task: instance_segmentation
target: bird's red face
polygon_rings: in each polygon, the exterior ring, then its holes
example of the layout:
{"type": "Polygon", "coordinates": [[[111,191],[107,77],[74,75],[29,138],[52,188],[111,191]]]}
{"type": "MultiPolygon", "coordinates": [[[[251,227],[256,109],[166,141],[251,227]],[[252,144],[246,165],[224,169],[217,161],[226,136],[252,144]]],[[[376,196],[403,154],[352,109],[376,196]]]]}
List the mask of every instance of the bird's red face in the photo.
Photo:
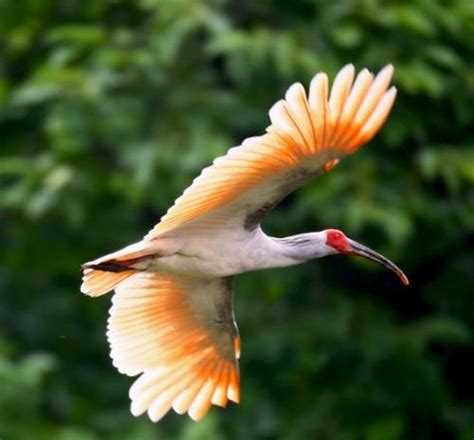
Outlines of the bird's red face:
{"type": "Polygon", "coordinates": [[[327,245],[335,249],[337,252],[346,254],[350,253],[351,248],[349,240],[342,231],[334,229],[327,229],[326,232],[326,245],[327,245]]]}
{"type": "Polygon", "coordinates": [[[384,266],[395,273],[405,285],[409,285],[409,280],[400,268],[399,268],[392,262],[382,255],[359,243],[346,237],[344,233],[338,230],[333,229],[329,229],[325,231],[326,233],[326,245],[331,247],[339,253],[343,254],[359,256],[366,258],[383,265],[384,266]]]}

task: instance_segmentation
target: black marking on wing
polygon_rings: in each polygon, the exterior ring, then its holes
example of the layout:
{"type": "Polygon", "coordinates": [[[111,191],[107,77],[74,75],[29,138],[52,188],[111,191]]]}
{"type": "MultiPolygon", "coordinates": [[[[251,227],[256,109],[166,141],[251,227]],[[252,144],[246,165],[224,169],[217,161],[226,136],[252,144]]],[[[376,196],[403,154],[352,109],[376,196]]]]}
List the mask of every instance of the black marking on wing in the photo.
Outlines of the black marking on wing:
{"type": "Polygon", "coordinates": [[[163,256],[157,253],[152,255],[146,255],[136,258],[124,260],[111,259],[100,263],[86,263],[80,266],[82,270],[89,269],[97,270],[101,271],[118,273],[132,269],[134,269],[132,266],[144,260],[151,258],[157,258],[163,256]]]}
{"type": "Polygon", "coordinates": [[[91,264],[87,263],[81,266],[82,269],[90,269],[108,272],[112,272],[117,273],[125,271],[130,270],[129,266],[124,264],[122,261],[114,260],[108,260],[110,261],[95,264],[91,264]]]}
{"type": "Polygon", "coordinates": [[[299,169],[290,174],[279,186],[277,193],[279,194],[271,200],[266,202],[259,208],[253,211],[247,215],[244,221],[244,227],[246,231],[251,231],[257,228],[260,224],[263,218],[270,212],[285,198],[291,193],[298,188],[314,178],[324,173],[323,167],[322,167],[315,171],[302,168],[299,169]]]}
{"type": "Polygon", "coordinates": [[[208,285],[206,281],[202,286],[205,290],[207,286],[216,283],[220,284],[211,290],[215,296],[213,300],[215,306],[215,310],[211,318],[207,319],[207,323],[210,327],[216,346],[220,347],[225,350],[221,353],[228,359],[236,361],[236,357],[234,343],[235,338],[239,339],[239,334],[234,315],[233,308],[233,292],[234,276],[230,276],[224,278],[211,280],[208,285]]]}
{"type": "Polygon", "coordinates": [[[233,296],[234,284],[235,276],[230,276],[221,279],[221,287],[223,298],[222,302],[219,302],[218,312],[219,320],[226,329],[234,336],[238,336],[238,331],[235,320],[233,309],[233,296]]]}

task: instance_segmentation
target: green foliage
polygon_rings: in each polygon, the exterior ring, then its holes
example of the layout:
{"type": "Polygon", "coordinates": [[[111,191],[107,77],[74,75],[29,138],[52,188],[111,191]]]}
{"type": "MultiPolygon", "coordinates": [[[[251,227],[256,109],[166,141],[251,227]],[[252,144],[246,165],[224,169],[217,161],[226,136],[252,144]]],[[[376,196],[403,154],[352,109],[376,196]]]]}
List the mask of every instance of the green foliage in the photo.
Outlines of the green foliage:
{"type": "Polygon", "coordinates": [[[370,0],[229,1],[221,0],[81,0],[0,0],[0,278],[0,439],[118,440],[162,438],[203,439],[237,438],[332,439],[473,438],[474,430],[472,375],[474,197],[474,3],[470,0],[412,0],[403,2],[370,0]],[[294,80],[306,83],[320,69],[332,75],[346,62],[375,70],[393,62],[399,95],[393,113],[378,137],[354,157],[346,159],[331,173],[294,194],[265,222],[266,231],[278,235],[334,227],[392,257],[407,271],[413,285],[404,290],[391,275],[359,260],[335,257],[294,268],[244,275],[237,282],[236,307],[242,338],[242,404],[223,410],[216,408],[199,424],[173,414],[157,425],[129,414],[127,392],[131,380],[116,373],[108,360],[104,329],[110,298],[92,300],[79,295],[79,264],[141,238],[205,164],[248,136],[260,133],[268,123],[267,110],[294,80]]]}

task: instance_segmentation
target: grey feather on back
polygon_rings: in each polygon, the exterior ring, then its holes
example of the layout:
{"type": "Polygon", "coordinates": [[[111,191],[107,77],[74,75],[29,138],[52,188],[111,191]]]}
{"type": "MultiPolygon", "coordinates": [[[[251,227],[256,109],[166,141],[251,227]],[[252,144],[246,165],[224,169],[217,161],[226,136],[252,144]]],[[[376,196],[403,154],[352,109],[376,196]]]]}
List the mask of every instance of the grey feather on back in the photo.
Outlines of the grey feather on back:
{"type": "Polygon", "coordinates": [[[323,166],[316,170],[311,170],[303,168],[299,168],[286,176],[279,184],[275,192],[276,196],[266,202],[259,208],[249,213],[245,218],[244,223],[244,227],[247,231],[251,231],[257,228],[260,224],[263,218],[270,212],[284,199],[292,192],[312,179],[324,173],[323,166]]]}

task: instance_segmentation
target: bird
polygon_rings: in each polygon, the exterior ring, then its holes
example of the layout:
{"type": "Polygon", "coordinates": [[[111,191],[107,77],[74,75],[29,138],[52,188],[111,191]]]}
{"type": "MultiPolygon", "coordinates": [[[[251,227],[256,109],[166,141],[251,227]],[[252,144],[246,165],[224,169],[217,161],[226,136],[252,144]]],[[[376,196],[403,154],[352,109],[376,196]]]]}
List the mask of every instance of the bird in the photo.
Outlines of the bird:
{"type": "Polygon", "coordinates": [[[172,409],[179,414],[187,414],[195,421],[202,419],[213,405],[225,407],[229,401],[240,402],[240,339],[233,311],[234,278],[244,272],[297,265],[321,257],[338,254],[360,256],[380,264],[394,272],[406,286],[410,282],[402,270],[384,256],[349,238],[341,230],[329,229],[281,238],[269,236],[261,229],[261,221],[282,199],[302,185],[334,168],[342,158],[353,153],[374,137],[384,123],[393,106],[397,91],[391,83],[394,68],[389,63],[375,75],[365,68],[357,74],[353,65],[349,64],[340,69],[329,88],[328,74],[319,71],[311,80],[308,93],[300,82],[291,85],[283,98],[269,109],[270,124],[262,135],[248,138],[206,167],[155,226],[139,241],[81,266],[83,273],[81,292],[94,298],[115,289],[107,325],[107,337],[113,364],[121,374],[138,377],[130,388],[131,412],[135,417],[146,413],[153,422],[159,421],[172,409]]]}

